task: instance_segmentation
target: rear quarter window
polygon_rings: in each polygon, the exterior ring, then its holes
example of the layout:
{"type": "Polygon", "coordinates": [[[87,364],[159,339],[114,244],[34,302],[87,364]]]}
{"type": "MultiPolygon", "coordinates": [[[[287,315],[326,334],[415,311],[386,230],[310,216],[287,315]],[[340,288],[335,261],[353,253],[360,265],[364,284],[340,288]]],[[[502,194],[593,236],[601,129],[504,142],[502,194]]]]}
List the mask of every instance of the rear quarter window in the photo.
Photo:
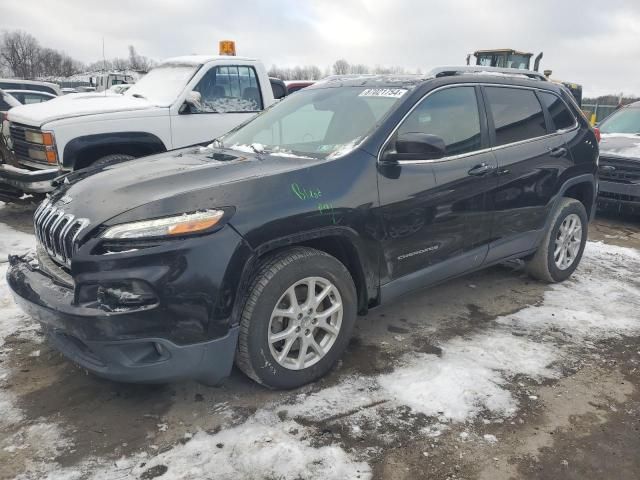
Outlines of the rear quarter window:
{"type": "Polygon", "coordinates": [[[540,98],[547,109],[553,122],[554,130],[556,131],[570,128],[574,126],[576,122],[575,118],[568,109],[564,102],[558,97],[550,93],[543,92],[539,92],[540,98]]]}
{"type": "Polygon", "coordinates": [[[546,135],[547,131],[543,110],[533,90],[504,87],[485,87],[485,91],[495,128],[496,146],[517,142],[546,135]]]}

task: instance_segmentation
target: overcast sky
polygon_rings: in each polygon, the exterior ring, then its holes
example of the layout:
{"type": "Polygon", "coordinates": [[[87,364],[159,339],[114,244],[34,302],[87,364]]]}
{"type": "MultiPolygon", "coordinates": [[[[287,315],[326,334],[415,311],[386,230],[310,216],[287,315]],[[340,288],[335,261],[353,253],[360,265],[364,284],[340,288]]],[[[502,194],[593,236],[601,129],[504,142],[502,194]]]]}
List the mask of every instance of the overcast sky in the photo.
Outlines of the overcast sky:
{"type": "Polygon", "coordinates": [[[537,53],[544,50],[543,69],[552,69],[554,77],[583,84],[585,95],[611,93],[640,94],[640,0],[528,0],[455,0],[441,1],[417,0],[147,0],[121,1],[61,0],[0,0],[0,29],[22,29],[36,36],[43,45],[65,51],[73,57],[88,63],[101,58],[103,36],[105,40],[107,58],[127,55],[127,45],[134,44],[139,53],[157,59],[190,53],[217,53],[219,39],[235,39],[238,54],[259,58],[267,65],[315,64],[323,68],[342,56],[351,63],[398,65],[413,69],[441,65],[464,64],[466,54],[478,49],[511,48],[537,53]]]}

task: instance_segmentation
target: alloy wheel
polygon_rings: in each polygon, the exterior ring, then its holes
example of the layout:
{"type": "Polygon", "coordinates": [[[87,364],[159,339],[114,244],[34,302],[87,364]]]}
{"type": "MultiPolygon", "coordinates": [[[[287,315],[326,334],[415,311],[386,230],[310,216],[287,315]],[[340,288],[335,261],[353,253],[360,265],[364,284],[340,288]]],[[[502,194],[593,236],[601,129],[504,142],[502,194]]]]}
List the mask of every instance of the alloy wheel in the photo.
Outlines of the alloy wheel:
{"type": "Polygon", "coordinates": [[[268,341],[272,357],[283,367],[293,370],[300,370],[310,367],[322,359],[334,345],[340,333],[343,314],[343,306],[340,293],[333,283],[323,277],[307,277],[290,286],[279,299],[271,315],[268,331],[268,341]]]}
{"type": "Polygon", "coordinates": [[[575,262],[580,250],[582,235],[582,222],[579,216],[575,214],[569,214],[563,221],[559,228],[556,236],[554,252],[554,260],[557,267],[561,270],[566,270],[575,262]]]}

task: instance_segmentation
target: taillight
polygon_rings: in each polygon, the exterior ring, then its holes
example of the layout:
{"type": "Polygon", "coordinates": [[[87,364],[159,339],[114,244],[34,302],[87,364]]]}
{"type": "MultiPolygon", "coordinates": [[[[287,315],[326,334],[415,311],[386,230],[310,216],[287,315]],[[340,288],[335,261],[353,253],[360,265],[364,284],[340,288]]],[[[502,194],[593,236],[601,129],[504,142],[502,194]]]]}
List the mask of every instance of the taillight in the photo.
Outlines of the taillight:
{"type": "Polygon", "coordinates": [[[598,127],[594,127],[593,129],[597,142],[600,143],[601,139],[601,135],[600,131],[598,127]]]}

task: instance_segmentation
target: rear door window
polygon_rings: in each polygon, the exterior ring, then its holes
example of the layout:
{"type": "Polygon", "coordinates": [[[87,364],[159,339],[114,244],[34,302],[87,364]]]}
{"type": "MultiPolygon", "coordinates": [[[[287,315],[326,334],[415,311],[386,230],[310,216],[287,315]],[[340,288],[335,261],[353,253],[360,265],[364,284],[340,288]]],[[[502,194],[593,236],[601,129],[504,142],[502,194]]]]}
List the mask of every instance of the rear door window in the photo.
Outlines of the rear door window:
{"type": "Polygon", "coordinates": [[[562,100],[554,94],[543,92],[539,92],[539,95],[542,101],[549,113],[553,122],[554,131],[568,129],[572,127],[576,124],[576,120],[562,100]]]}
{"type": "Polygon", "coordinates": [[[496,146],[504,145],[547,135],[545,120],[542,108],[533,90],[504,87],[485,87],[485,91],[495,128],[496,146]]]}

